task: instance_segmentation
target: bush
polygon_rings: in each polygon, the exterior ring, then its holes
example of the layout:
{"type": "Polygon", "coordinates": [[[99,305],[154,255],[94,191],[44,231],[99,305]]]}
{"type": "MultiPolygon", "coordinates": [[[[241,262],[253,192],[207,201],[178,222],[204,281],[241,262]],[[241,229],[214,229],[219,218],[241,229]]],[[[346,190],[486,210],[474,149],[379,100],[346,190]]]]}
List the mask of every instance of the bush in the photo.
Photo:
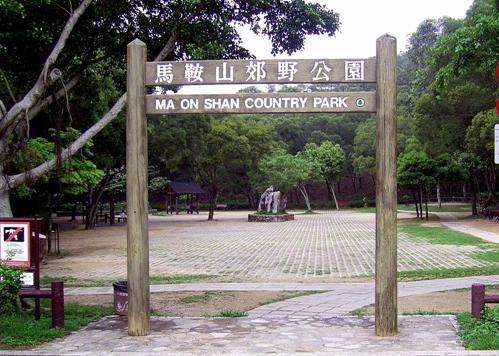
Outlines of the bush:
{"type": "Polygon", "coordinates": [[[19,290],[20,290],[22,286],[22,282],[21,277],[24,271],[20,268],[10,267],[0,262],[0,315],[5,314],[11,314],[16,311],[17,311],[18,307],[17,302],[19,290]]]}
{"type": "Polygon", "coordinates": [[[493,309],[486,307],[482,319],[476,319],[469,313],[462,313],[458,315],[458,319],[460,326],[459,336],[461,336],[464,346],[469,349],[476,350],[499,350],[499,308],[495,308],[493,309]]]}

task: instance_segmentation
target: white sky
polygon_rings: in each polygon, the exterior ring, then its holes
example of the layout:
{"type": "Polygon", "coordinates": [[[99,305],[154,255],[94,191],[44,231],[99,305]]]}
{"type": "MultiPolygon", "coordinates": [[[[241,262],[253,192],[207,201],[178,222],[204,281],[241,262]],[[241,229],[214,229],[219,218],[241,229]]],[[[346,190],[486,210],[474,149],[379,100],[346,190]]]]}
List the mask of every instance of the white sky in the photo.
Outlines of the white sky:
{"type": "MultiPolygon", "coordinates": [[[[371,57],[375,55],[375,43],[377,38],[385,33],[396,36],[399,53],[405,51],[409,35],[415,31],[419,23],[426,19],[447,16],[455,18],[464,18],[467,9],[471,6],[473,0],[307,0],[307,2],[318,2],[339,13],[341,23],[340,28],[335,37],[321,36],[307,36],[304,49],[289,56],[282,54],[272,57],[270,40],[262,36],[257,36],[248,28],[240,28],[239,32],[243,42],[243,46],[259,59],[282,58],[358,58],[371,57]]],[[[179,92],[184,94],[207,93],[233,93],[245,86],[237,85],[207,85],[205,86],[188,86],[182,88],[179,92]]]]}

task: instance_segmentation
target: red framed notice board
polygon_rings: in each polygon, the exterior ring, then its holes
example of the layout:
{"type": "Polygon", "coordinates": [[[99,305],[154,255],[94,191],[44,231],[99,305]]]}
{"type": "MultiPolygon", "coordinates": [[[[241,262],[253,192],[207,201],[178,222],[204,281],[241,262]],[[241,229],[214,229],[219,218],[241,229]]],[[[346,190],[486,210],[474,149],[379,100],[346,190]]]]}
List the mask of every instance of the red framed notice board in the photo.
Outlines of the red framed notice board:
{"type": "Polygon", "coordinates": [[[31,238],[32,232],[31,221],[29,220],[11,219],[0,219],[0,259],[4,263],[11,266],[16,266],[28,268],[31,266],[31,238]]]}

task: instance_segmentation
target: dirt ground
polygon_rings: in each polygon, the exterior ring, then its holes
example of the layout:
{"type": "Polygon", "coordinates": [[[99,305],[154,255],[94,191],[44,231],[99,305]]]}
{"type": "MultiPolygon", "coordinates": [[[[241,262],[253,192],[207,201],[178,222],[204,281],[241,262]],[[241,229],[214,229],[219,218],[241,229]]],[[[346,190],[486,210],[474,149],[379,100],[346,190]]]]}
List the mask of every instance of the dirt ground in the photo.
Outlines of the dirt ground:
{"type": "MultiPolygon", "coordinates": [[[[261,305],[296,296],[303,295],[303,293],[291,292],[283,292],[260,291],[256,292],[179,292],[157,293],[151,294],[151,307],[154,312],[167,316],[212,316],[228,310],[237,311],[247,311],[255,308],[261,305]]],[[[92,305],[113,306],[113,295],[83,295],[81,296],[69,296],[65,297],[65,302],[76,302],[80,304],[92,305]]]]}
{"type": "MultiPolygon", "coordinates": [[[[398,313],[401,314],[407,313],[409,314],[422,312],[451,313],[470,311],[471,307],[470,301],[471,299],[470,289],[463,290],[445,291],[426,294],[403,297],[399,298],[398,303],[398,313]]],[[[374,307],[373,305],[360,309],[360,312],[365,315],[374,315],[374,307]]],[[[486,294],[499,294],[499,286],[495,286],[491,287],[486,287],[486,294]]]]}
{"type": "Polygon", "coordinates": [[[480,229],[486,231],[499,234],[499,222],[493,221],[494,220],[476,219],[464,219],[466,220],[461,220],[462,223],[474,228],[480,229]]]}

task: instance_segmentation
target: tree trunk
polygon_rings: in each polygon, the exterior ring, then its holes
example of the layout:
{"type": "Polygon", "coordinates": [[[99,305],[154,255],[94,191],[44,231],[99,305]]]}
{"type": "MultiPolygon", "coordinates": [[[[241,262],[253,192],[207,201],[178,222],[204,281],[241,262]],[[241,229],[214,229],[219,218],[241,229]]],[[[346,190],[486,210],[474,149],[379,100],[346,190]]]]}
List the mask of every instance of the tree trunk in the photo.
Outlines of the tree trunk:
{"type": "Polygon", "coordinates": [[[90,196],[86,219],[85,224],[85,229],[87,230],[95,228],[97,215],[98,205],[101,197],[109,181],[111,176],[110,171],[108,171],[98,186],[92,190],[90,196]]]}
{"type": "Polygon", "coordinates": [[[419,200],[420,212],[420,219],[423,220],[423,207],[422,209],[423,203],[423,199],[422,188],[423,187],[419,186],[418,193],[419,200]]]}
{"type": "Polygon", "coordinates": [[[463,200],[466,200],[467,196],[466,186],[466,182],[463,182],[462,186],[463,200]]]}
{"type": "Polygon", "coordinates": [[[114,225],[115,223],[115,206],[114,193],[112,190],[109,195],[109,205],[110,211],[109,215],[110,221],[110,225],[114,225]]]}
{"type": "Polygon", "coordinates": [[[425,215],[427,222],[429,218],[428,213],[428,204],[429,198],[428,189],[426,186],[425,189],[426,196],[425,203],[425,215]]]}
{"type": "Polygon", "coordinates": [[[417,218],[421,217],[419,215],[419,213],[418,200],[417,195],[415,190],[412,190],[414,202],[415,203],[415,207],[417,215],[417,218]]]}
{"type": "Polygon", "coordinates": [[[4,191],[0,191],[0,217],[13,217],[9,198],[9,190],[2,190],[4,191]]]}
{"type": "Polygon", "coordinates": [[[440,209],[442,207],[441,196],[440,185],[440,181],[438,181],[437,184],[437,192],[436,190],[437,196],[438,208],[440,209]]]}
{"type": "Polygon", "coordinates": [[[334,184],[330,186],[331,190],[334,201],[337,212],[338,211],[340,210],[339,207],[335,192],[334,188],[334,184]]]}
{"type": "Polygon", "coordinates": [[[306,205],[308,211],[312,211],[310,203],[308,194],[304,185],[300,184],[298,187],[305,201],[306,205]]]}
{"type": "Polygon", "coordinates": [[[209,206],[209,212],[208,219],[209,221],[213,220],[214,216],[214,211],[216,207],[216,204],[218,192],[216,188],[214,187],[212,187],[212,191],[210,195],[209,206]]]}
{"type": "Polygon", "coordinates": [[[472,202],[472,214],[473,216],[477,216],[478,215],[477,204],[477,193],[476,186],[474,181],[475,181],[474,173],[472,173],[470,179],[470,183],[472,202]]]}
{"type": "Polygon", "coordinates": [[[332,191],[331,186],[328,179],[325,179],[325,181],[328,193],[328,197],[329,201],[334,201],[333,195],[332,191]]]}

